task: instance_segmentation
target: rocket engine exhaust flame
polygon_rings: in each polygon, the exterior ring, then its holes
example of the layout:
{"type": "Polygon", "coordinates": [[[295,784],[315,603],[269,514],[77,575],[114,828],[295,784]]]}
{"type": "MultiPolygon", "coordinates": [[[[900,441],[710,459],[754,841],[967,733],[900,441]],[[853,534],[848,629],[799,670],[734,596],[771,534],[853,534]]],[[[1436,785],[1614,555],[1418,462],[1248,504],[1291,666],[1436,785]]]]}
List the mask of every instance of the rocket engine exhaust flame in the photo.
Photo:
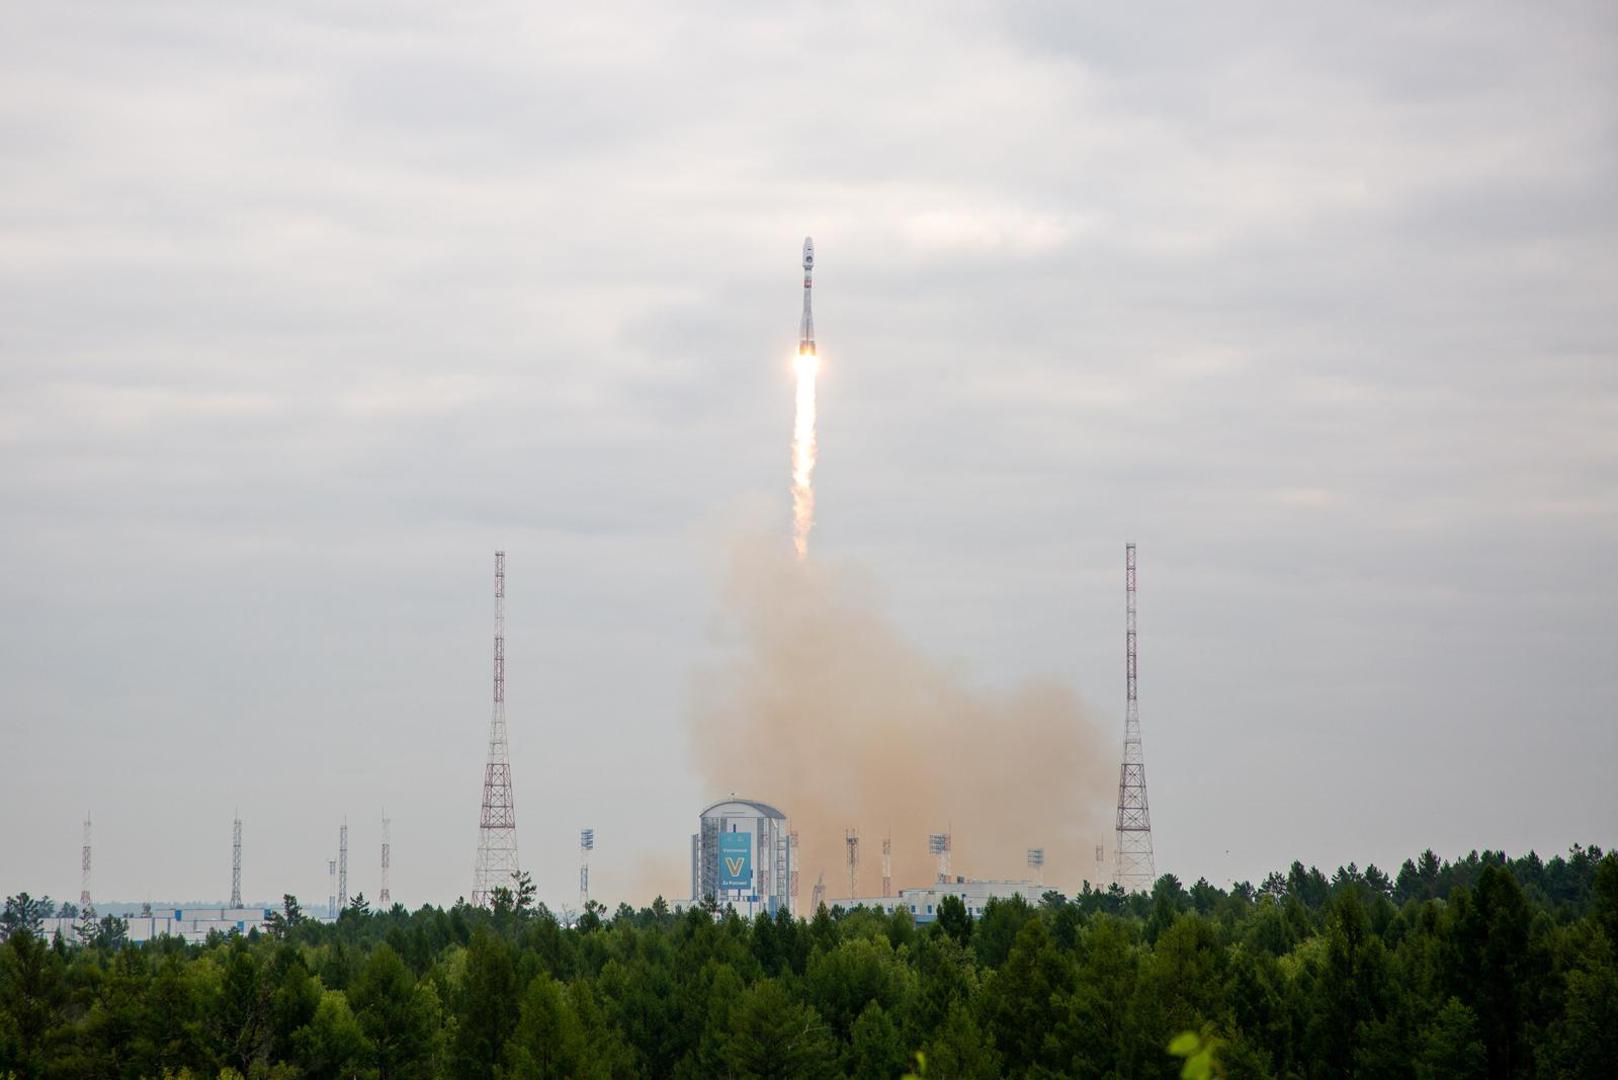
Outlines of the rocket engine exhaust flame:
{"type": "Polygon", "coordinates": [[[796,381],[796,403],[792,450],[792,492],[795,549],[800,562],[807,557],[809,536],[814,524],[813,473],[817,454],[816,433],[816,382],[819,365],[814,338],[811,298],[814,251],[812,239],[806,236],[802,252],[804,288],[799,347],[795,363],[796,381]]]}
{"type": "Polygon", "coordinates": [[[807,557],[809,535],[814,525],[813,473],[816,459],[816,382],[818,370],[818,356],[800,353],[795,362],[797,384],[795,421],[792,448],[792,492],[795,550],[800,561],[807,557]]]}

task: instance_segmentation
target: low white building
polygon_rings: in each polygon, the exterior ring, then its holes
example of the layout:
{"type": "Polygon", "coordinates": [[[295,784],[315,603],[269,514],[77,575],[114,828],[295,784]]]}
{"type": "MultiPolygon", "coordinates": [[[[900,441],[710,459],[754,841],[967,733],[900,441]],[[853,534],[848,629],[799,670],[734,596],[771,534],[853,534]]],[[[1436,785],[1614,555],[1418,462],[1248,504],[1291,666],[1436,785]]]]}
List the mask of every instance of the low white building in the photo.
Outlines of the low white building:
{"type": "Polygon", "coordinates": [[[880,910],[890,914],[901,909],[909,911],[916,923],[922,924],[936,921],[938,905],[945,896],[955,896],[961,900],[968,914],[974,918],[981,917],[984,908],[990,899],[1009,899],[1018,895],[1032,905],[1037,905],[1047,886],[1031,881],[990,881],[958,878],[951,882],[938,882],[925,887],[901,889],[897,896],[858,898],[828,899],[826,903],[828,909],[839,906],[847,910],[860,906],[880,910]]]}
{"type": "MultiPolygon", "coordinates": [[[[189,943],[202,943],[213,932],[246,934],[254,929],[265,931],[273,908],[256,908],[207,907],[203,908],[153,908],[151,914],[132,914],[118,916],[127,922],[129,942],[142,942],[165,936],[179,936],[189,943]]],[[[43,933],[48,940],[58,932],[70,940],[74,937],[79,920],[75,918],[53,917],[44,920],[43,933]]]]}

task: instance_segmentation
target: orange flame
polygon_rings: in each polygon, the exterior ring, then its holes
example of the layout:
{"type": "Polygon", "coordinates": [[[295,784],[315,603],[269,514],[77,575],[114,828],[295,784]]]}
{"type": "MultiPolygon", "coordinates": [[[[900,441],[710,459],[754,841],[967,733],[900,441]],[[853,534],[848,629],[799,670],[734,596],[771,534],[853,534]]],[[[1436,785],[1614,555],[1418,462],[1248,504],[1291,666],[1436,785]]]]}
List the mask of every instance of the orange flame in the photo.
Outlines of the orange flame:
{"type": "Polygon", "coordinates": [[[794,525],[794,543],[798,558],[803,561],[807,556],[809,534],[813,527],[814,508],[813,475],[816,459],[816,382],[819,364],[817,355],[800,351],[795,363],[797,378],[796,411],[792,449],[792,490],[794,525]]]}

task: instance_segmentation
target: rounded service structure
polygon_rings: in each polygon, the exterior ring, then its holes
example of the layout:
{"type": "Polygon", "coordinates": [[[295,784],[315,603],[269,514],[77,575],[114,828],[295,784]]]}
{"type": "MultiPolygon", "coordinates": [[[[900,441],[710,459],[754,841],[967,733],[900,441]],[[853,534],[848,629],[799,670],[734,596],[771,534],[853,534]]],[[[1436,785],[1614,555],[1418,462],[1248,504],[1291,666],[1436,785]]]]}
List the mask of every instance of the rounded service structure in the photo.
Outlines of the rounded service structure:
{"type": "Polygon", "coordinates": [[[763,912],[772,915],[783,909],[790,910],[791,844],[787,818],[779,809],[761,802],[734,797],[713,803],[701,812],[698,832],[692,835],[692,879],[693,901],[699,904],[711,899],[721,907],[732,905],[738,913],[750,916],[763,912]]]}

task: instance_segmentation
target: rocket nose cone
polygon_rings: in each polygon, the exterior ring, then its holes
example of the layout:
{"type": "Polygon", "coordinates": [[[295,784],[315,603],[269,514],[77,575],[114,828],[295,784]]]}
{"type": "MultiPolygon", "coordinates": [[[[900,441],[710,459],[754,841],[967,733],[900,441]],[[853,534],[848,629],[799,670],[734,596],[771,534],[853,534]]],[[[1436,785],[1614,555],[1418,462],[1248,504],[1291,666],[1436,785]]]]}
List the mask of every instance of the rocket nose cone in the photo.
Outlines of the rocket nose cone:
{"type": "Polygon", "coordinates": [[[812,238],[806,237],[802,251],[803,264],[806,269],[811,268],[814,260],[814,250],[812,238]]]}

